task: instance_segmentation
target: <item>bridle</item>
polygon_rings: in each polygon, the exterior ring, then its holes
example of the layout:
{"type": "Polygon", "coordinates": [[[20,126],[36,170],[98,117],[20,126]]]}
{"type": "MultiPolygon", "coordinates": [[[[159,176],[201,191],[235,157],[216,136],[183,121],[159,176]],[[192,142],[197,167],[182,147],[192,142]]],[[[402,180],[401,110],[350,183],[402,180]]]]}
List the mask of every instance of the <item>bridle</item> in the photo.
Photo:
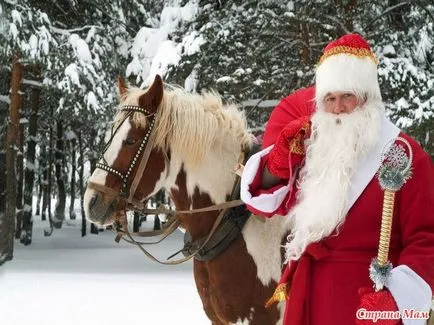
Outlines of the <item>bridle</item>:
{"type": "Polygon", "coordinates": [[[156,118],[155,113],[143,107],[131,105],[125,105],[119,110],[127,112],[127,116],[125,118],[112,133],[111,137],[105,146],[98,162],[95,167],[108,172],[121,179],[122,185],[119,193],[118,193],[107,187],[99,184],[89,183],[90,187],[110,195],[113,196],[119,196],[120,200],[124,200],[128,203],[131,203],[139,208],[143,208],[141,202],[137,202],[133,198],[143,172],[146,167],[152,147],[153,141],[153,132],[156,118]],[[105,152],[107,151],[117,132],[126,119],[130,117],[135,112],[139,112],[144,114],[149,124],[148,129],[140,144],[139,148],[130,163],[127,172],[124,173],[110,166],[109,165],[104,157],[105,152]],[[131,173],[136,165],[143,151],[144,151],[143,157],[140,160],[139,166],[134,178],[130,181],[131,173]]]}

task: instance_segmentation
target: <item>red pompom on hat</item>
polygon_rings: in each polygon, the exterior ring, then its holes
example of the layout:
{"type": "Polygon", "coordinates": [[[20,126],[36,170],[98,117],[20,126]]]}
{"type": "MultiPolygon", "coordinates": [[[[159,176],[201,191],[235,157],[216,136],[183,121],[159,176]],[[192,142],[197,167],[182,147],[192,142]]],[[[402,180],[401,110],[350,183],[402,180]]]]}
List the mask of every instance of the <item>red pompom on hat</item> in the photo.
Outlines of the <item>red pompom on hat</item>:
{"type": "Polygon", "coordinates": [[[382,100],[378,82],[377,67],[377,61],[367,41],[357,34],[347,34],[327,45],[324,50],[316,70],[316,101],[319,108],[322,106],[324,97],[330,92],[340,91],[341,92],[352,92],[357,95],[364,96],[368,99],[382,100]]]}

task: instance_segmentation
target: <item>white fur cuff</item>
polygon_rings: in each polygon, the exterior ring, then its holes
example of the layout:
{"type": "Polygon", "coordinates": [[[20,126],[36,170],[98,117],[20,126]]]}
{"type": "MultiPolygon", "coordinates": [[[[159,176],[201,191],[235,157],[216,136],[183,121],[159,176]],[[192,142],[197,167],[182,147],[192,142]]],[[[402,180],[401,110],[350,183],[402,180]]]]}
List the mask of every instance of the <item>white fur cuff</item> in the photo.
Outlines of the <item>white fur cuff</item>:
{"type": "MultiPolygon", "coordinates": [[[[405,315],[403,310],[413,310],[417,312],[425,312],[431,310],[432,292],[430,286],[419,275],[406,265],[400,265],[393,269],[386,285],[394,298],[401,313],[401,315],[405,315]]],[[[425,319],[407,319],[403,318],[403,325],[425,325],[428,321],[425,319]]]]}
{"type": "Polygon", "coordinates": [[[253,197],[249,190],[250,186],[255,178],[258,172],[263,172],[258,170],[260,164],[261,158],[268,154],[270,152],[274,145],[273,145],[266,148],[250,157],[245,166],[243,172],[241,179],[241,184],[240,195],[243,202],[257,210],[267,213],[271,213],[277,210],[283,202],[289,191],[289,185],[284,186],[273,192],[253,197]]]}

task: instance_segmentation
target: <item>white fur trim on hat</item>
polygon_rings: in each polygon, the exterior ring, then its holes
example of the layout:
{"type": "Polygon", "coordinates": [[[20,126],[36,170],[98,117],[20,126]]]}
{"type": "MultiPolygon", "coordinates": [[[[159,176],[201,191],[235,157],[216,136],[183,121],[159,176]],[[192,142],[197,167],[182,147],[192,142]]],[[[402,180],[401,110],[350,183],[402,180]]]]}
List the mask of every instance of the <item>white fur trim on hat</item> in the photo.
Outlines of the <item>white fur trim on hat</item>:
{"type": "Polygon", "coordinates": [[[317,68],[316,73],[316,101],[319,108],[323,107],[323,101],[326,94],[330,92],[352,92],[358,95],[366,95],[368,99],[376,99],[381,100],[381,95],[378,80],[377,69],[376,64],[372,58],[368,57],[361,57],[349,54],[338,54],[327,57],[317,68]]]}

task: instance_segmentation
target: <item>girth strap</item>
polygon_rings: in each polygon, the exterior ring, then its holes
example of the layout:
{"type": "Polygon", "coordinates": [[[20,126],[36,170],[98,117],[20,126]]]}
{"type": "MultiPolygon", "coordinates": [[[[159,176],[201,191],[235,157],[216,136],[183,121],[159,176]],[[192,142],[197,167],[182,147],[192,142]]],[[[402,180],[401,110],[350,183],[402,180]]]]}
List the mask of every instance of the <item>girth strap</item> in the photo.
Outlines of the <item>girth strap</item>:
{"type": "MultiPolygon", "coordinates": [[[[186,256],[196,250],[195,259],[202,261],[208,261],[213,259],[225,251],[240,234],[245,224],[251,215],[251,213],[243,203],[241,205],[227,210],[220,225],[206,245],[203,244],[205,238],[203,237],[193,241],[187,231],[184,236],[184,248],[180,251],[186,256]],[[201,246],[201,249],[196,249],[201,246]]],[[[240,194],[240,177],[237,177],[232,190],[231,200],[239,200],[240,194]]],[[[244,164],[252,155],[260,150],[260,146],[254,143],[252,147],[248,152],[243,155],[243,159],[238,162],[244,164]]]]}

